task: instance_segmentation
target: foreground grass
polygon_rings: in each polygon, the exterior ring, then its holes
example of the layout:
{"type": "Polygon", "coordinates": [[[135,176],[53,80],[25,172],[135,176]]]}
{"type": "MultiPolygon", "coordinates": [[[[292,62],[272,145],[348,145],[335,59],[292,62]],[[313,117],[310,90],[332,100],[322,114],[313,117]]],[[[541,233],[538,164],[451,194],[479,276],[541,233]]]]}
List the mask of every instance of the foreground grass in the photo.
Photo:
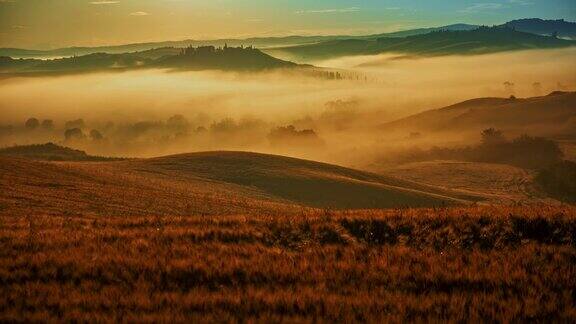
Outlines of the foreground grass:
{"type": "Polygon", "coordinates": [[[298,216],[163,217],[97,218],[41,216],[0,218],[0,321],[128,321],[132,322],[205,321],[370,321],[459,320],[480,321],[570,321],[576,317],[576,209],[571,207],[466,208],[343,212],[304,212],[298,216]]]}

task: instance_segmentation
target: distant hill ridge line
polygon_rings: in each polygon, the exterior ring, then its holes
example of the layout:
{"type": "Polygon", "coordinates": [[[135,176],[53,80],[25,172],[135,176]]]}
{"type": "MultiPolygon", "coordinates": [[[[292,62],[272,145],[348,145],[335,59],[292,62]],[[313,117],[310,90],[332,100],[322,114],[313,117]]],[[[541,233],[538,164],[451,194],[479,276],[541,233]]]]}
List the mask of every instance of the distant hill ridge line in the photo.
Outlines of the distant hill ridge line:
{"type": "MultiPolygon", "coordinates": [[[[423,131],[447,131],[457,129],[473,129],[478,132],[482,131],[484,127],[508,128],[513,129],[519,124],[525,129],[531,125],[537,125],[541,127],[547,125],[559,135],[566,131],[576,137],[576,133],[569,124],[571,119],[576,118],[576,91],[553,91],[547,95],[534,97],[520,98],[512,97],[508,98],[490,97],[471,99],[440,108],[428,110],[383,124],[381,127],[390,131],[402,129],[406,131],[416,132],[423,131]]],[[[531,135],[539,135],[535,127],[531,135]]]]}
{"type": "Polygon", "coordinates": [[[7,73],[30,73],[57,72],[67,73],[77,71],[93,71],[117,69],[168,68],[190,70],[261,70],[283,68],[308,67],[308,65],[301,65],[273,57],[253,47],[230,47],[226,46],[217,48],[213,46],[202,46],[200,47],[188,47],[183,49],[171,48],[162,48],[140,52],[118,54],[98,53],[62,58],[44,60],[36,59],[14,59],[7,57],[0,57],[0,72],[7,73]]]}
{"type": "MultiPolygon", "coordinates": [[[[234,46],[249,45],[265,48],[269,47],[316,43],[331,40],[354,39],[373,39],[381,37],[402,37],[428,33],[432,31],[443,30],[471,30],[481,26],[462,23],[436,27],[428,27],[385,33],[357,36],[348,35],[308,36],[293,35],[289,36],[267,37],[254,37],[242,39],[231,38],[227,39],[201,40],[190,39],[179,41],[167,41],[135,43],[92,47],[84,46],[76,46],[53,49],[39,50],[16,48],[0,48],[0,56],[20,57],[47,56],[62,56],[83,55],[96,52],[117,53],[122,53],[147,50],[160,47],[180,47],[209,45],[220,46],[226,44],[234,46]]],[[[537,18],[528,18],[524,19],[513,20],[497,26],[508,26],[513,27],[520,31],[550,35],[556,31],[560,37],[576,38],[576,23],[563,20],[545,20],[537,18]]]]}
{"type": "Polygon", "coordinates": [[[97,53],[49,60],[29,59],[15,59],[0,56],[0,72],[9,73],[90,71],[91,70],[149,68],[153,67],[195,70],[259,70],[311,66],[304,64],[299,65],[293,61],[301,63],[314,62],[318,60],[357,55],[372,55],[386,53],[399,53],[409,56],[474,55],[516,50],[565,48],[576,45],[576,41],[571,41],[517,31],[512,28],[505,27],[479,27],[473,30],[437,30],[423,34],[400,37],[382,37],[374,39],[355,39],[333,40],[320,43],[279,48],[263,51],[253,47],[231,47],[224,43],[223,47],[207,46],[181,48],[164,48],[119,54],[97,53]]]}
{"type": "Polygon", "coordinates": [[[576,41],[524,32],[507,26],[499,26],[491,27],[481,26],[472,30],[437,30],[422,34],[412,35],[404,37],[381,37],[374,39],[357,39],[335,40],[314,44],[310,44],[271,49],[265,51],[274,56],[301,62],[312,62],[346,56],[363,55],[373,55],[387,53],[401,54],[413,56],[468,55],[484,54],[518,50],[564,48],[576,45],[576,41]]]}

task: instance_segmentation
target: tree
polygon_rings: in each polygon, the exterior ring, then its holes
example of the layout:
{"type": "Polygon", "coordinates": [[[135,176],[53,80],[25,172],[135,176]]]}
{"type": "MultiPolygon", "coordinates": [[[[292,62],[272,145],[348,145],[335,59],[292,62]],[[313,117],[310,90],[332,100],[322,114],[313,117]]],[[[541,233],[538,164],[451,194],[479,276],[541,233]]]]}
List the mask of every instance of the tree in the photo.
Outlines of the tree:
{"type": "Polygon", "coordinates": [[[42,121],[41,127],[46,130],[50,130],[54,129],[54,122],[52,120],[46,119],[42,121]]]}
{"type": "Polygon", "coordinates": [[[25,127],[28,129],[32,130],[38,128],[40,124],[38,119],[34,118],[29,118],[25,123],[25,127]]]}
{"type": "Polygon", "coordinates": [[[94,141],[99,141],[104,139],[103,135],[98,131],[98,130],[94,129],[90,131],[90,138],[94,141]]]}
{"type": "Polygon", "coordinates": [[[178,114],[171,117],[167,120],[167,126],[173,130],[179,132],[183,132],[187,131],[189,127],[189,123],[187,119],[183,116],[179,114],[178,114]]]}
{"type": "Polygon", "coordinates": [[[514,88],[515,84],[509,81],[507,81],[503,83],[506,94],[513,95],[515,91],[514,92],[514,88]]]}
{"type": "Polygon", "coordinates": [[[74,128],[70,129],[67,129],[64,134],[65,138],[66,141],[75,140],[81,140],[85,138],[86,137],[80,128],[74,128]]]}
{"type": "Polygon", "coordinates": [[[493,145],[500,144],[506,142],[506,140],[502,132],[501,131],[494,128],[488,128],[490,129],[486,129],[481,133],[482,139],[482,144],[485,145],[493,145]]]}
{"type": "Polygon", "coordinates": [[[85,128],[85,123],[83,119],[78,119],[76,120],[68,121],[65,123],[65,127],[66,129],[81,128],[79,129],[85,128]]]}
{"type": "Polygon", "coordinates": [[[276,145],[283,145],[306,146],[311,146],[320,145],[324,143],[319,137],[315,131],[311,129],[297,130],[293,125],[289,125],[284,127],[277,127],[269,132],[268,138],[271,144],[276,145]]]}

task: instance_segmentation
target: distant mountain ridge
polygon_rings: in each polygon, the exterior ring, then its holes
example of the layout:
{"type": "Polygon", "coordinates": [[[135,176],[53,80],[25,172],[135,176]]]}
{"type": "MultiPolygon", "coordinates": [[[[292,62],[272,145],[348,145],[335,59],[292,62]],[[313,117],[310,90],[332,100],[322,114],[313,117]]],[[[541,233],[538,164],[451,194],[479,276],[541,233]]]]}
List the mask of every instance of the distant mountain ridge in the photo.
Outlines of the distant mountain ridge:
{"type": "Polygon", "coordinates": [[[382,37],[375,39],[362,40],[358,39],[337,40],[315,44],[297,46],[273,49],[265,51],[274,56],[303,62],[355,55],[372,55],[384,53],[393,53],[426,56],[464,54],[481,54],[515,50],[532,49],[563,48],[576,45],[576,41],[572,41],[522,32],[506,27],[480,27],[473,30],[460,30],[456,31],[440,30],[422,34],[404,37],[382,37]]]}
{"type": "Polygon", "coordinates": [[[70,47],[47,50],[40,50],[13,48],[0,48],[0,56],[5,56],[17,58],[25,58],[60,57],[77,56],[98,53],[118,54],[130,52],[140,52],[160,48],[178,48],[208,46],[222,47],[225,46],[237,47],[242,46],[250,46],[258,48],[266,48],[318,43],[326,41],[349,39],[374,39],[382,37],[402,37],[427,33],[432,31],[443,30],[470,30],[480,27],[476,25],[460,24],[455,24],[439,27],[421,28],[388,33],[383,33],[360,36],[344,35],[322,36],[298,36],[298,35],[282,37],[257,37],[242,39],[191,40],[139,43],[119,45],[90,47],[70,47]]]}
{"type": "Polygon", "coordinates": [[[514,29],[520,31],[536,34],[549,36],[554,35],[564,38],[576,39],[576,22],[568,22],[563,19],[557,20],[546,20],[535,18],[531,18],[529,19],[521,19],[508,22],[503,25],[514,29]]]}
{"type": "MultiPolygon", "coordinates": [[[[78,56],[96,53],[117,54],[131,52],[139,52],[159,48],[173,47],[182,48],[192,46],[231,46],[252,46],[263,49],[268,48],[311,44],[337,40],[354,39],[367,40],[385,37],[403,37],[419,35],[441,30],[450,31],[467,31],[477,29],[479,25],[459,23],[444,26],[412,29],[393,32],[360,36],[344,35],[318,36],[297,36],[299,35],[280,37],[256,37],[239,39],[191,40],[154,42],[92,47],[71,47],[46,50],[38,50],[14,48],[0,48],[0,56],[7,56],[15,58],[49,58],[78,56]]],[[[543,35],[551,35],[557,31],[559,37],[576,38],[576,23],[562,20],[545,20],[534,18],[511,21],[501,25],[511,27],[519,31],[543,35]]]]}

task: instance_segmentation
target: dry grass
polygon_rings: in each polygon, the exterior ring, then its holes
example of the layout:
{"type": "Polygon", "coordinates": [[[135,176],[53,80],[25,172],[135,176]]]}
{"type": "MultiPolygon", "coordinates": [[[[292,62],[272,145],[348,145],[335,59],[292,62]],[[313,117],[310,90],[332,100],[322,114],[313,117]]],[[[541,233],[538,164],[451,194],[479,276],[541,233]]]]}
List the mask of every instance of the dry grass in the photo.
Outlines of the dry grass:
{"type": "Polygon", "coordinates": [[[426,207],[461,204],[462,200],[445,196],[442,191],[396,179],[327,164],[264,154],[229,152],[213,152],[181,155],[152,159],[112,162],[43,162],[0,157],[0,186],[9,190],[0,190],[0,215],[25,215],[32,213],[59,215],[180,215],[201,214],[208,215],[292,213],[301,209],[297,206],[317,208],[385,208],[405,206],[426,207]]]}
{"type": "Polygon", "coordinates": [[[456,194],[466,195],[491,204],[506,204],[536,202],[551,204],[555,202],[552,198],[547,198],[545,193],[536,185],[534,180],[535,172],[508,165],[491,163],[454,161],[436,160],[438,161],[415,162],[405,164],[391,168],[376,170],[384,174],[441,188],[456,194]]]}
{"type": "Polygon", "coordinates": [[[572,321],[576,316],[576,210],[572,207],[483,207],[344,212],[308,211],[296,216],[217,216],[67,217],[34,215],[0,217],[0,322],[20,321],[167,322],[202,321],[321,322],[442,321],[572,321]]]}

